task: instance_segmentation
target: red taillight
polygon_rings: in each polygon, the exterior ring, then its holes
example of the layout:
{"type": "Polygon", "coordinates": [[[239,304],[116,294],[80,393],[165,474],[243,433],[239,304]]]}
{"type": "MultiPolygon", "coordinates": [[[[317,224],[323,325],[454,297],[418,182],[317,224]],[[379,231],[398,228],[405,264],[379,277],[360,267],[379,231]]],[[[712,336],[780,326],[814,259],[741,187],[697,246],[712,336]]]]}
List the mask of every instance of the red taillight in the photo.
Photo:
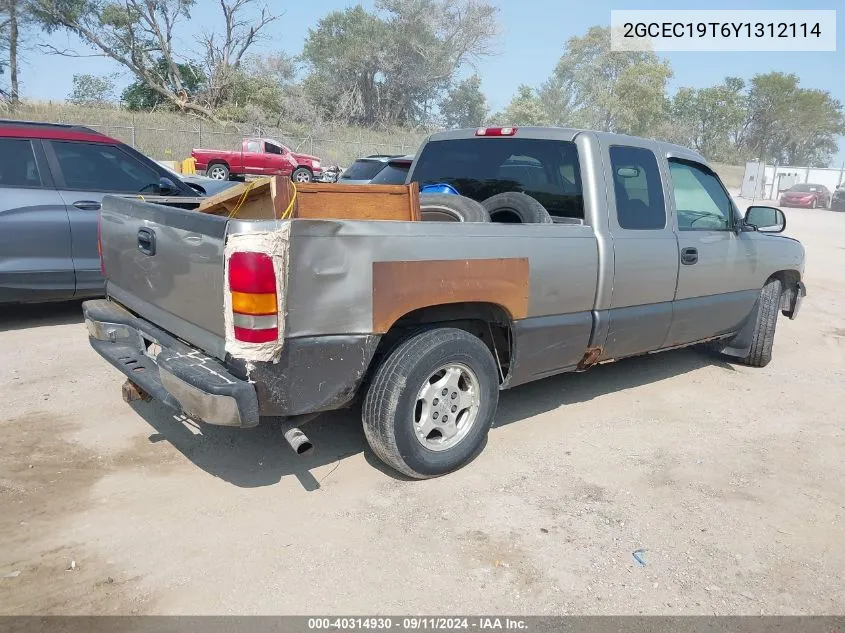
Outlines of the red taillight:
{"type": "Polygon", "coordinates": [[[278,315],[275,272],[272,258],[264,253],[248,252],[236,252],[229,259],[228,278],[232,299],[234,335],[237,340],[252,343],[262,343],[278,340],[278,315]]]}
{"type": "Polygon", "coordinates": [[[232,255],[229,262],[229,282],[231,291],[247,293],[274,293],[276,289],[275,275],[272,258],[266,254],[253,252],[237,252],[232,255]]]}
{"type": "Polygon", "coordinates": [[[481,127],[476,130],[475,135],[478,136],[497,137],[508,136],[514,136],[518,128],[514,127],[495,127],[491,128],[487,127],[481,127]]]}
{"type": "Polygon", "coordinates": [[[243,342],[260,343],[276,341],[278,337],[277,331],[277,327],[269,329],[263,329],[257,330],[239,327],[234,327],[234,333],[236,339],[243,342]]]}
{"type": "Polygon", "coordinates": [[[98,253],[100,260],[100,268],[101,272],[104,277],[106,276],[106,272],[102,244],[102,213],[98,213],[97,236],[97,243],[98,253]]]}

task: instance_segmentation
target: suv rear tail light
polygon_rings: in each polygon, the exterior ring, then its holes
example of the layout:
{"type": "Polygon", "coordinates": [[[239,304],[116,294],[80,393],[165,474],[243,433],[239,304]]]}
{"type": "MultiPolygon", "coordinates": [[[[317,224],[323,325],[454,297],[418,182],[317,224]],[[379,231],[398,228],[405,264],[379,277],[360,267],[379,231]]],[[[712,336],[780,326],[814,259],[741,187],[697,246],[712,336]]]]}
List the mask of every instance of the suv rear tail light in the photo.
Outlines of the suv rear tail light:
{"type": "Polygon", "coordinates": [[[232,302],[234,333],[236,339],[243,342],[258,343],[276,341],[278,337],[278,308],[275,273],[272,258],[264,253],[248,252],[237,252],[230,256],[228,274],[232,302]]]}
{"type": "Polygon", "coordinates": [[[475,135],[478,136],[497,137],[508,136],[514,136],[518,128],[514,127],[494,127],[490,128],[486,127],[481,127],[476,130],[475,135]]]}

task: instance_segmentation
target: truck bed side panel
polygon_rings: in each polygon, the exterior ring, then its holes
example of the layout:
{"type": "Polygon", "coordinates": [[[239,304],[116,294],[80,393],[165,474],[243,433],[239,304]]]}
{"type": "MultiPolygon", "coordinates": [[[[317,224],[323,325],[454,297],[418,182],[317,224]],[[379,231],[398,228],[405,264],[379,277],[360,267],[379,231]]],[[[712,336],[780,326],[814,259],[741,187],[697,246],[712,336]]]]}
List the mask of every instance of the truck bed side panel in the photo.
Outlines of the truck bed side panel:
{"type": "MultiPolygon", "coordinates": [[[[362,334],[374,332],[373,301],[373,264],[377,262],[418,262],[425,261],[527,258],[529,271],[527,318],[590,312],[593,308],[597,275],[597,250],[595,237],[588,226],[566,225],[527,225],[448,223],[296,221],[292,228],[286,328],[286,337],[340,334],[362,334]]],[[[413,286],[414,278],[405,281],[413,286]]]]}
{"type": "Polygon", "coordinates": [[[458,301],[487,300],[504,308],[513,317],[513,368],[507,387],[576,367],[583,356],[591,338],[598,269],[598,249],[595,236],[589,226],[376,222],[315,222],[297,221],[292,228],[286,331],[289,338],[385,332],[402,314],[402,310],[384,310],[384,295],[400,299],[409,308],[458,301]],[[380,274],[386,269],[409,271],[406,279],[380,274]],[[426,262],[430,262],[437,283],[425,278],[426,262]],[[486,279],[477,272],[487,266],[492,277],[486,279]],[[455,260],[454,276],[449,276],[449,260],[455,260]],[[514,281],[521,278],[523,287],[515,288],[514,281]],[[420,293],[420,302],[414,304],[414,293],[420,293]],[[475,280],[481,289],[473,293],[475,280]],[[394,266],[390,263],[414,264],[394,266]],[[377,287],[388,282],[390,287],[377,287]]]}

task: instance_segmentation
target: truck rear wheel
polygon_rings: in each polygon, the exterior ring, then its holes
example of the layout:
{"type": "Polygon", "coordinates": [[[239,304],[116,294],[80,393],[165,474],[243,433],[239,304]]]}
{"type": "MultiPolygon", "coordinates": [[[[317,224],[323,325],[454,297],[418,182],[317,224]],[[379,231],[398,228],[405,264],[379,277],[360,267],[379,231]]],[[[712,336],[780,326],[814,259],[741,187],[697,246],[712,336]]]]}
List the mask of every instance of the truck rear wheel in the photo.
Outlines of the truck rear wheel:
{"type": "Polygon", "coordinates": [[[206,175],[210,178],[224,181],[229,179],[230,175],[230,171],[226,164],[220,163],[214,163],[207,168],[206,175]]]}
{"type": "Polygon", "coordinates": [[[741,363],[755,367],[764,367],[771,361],[773,344],[780,305],[782,289],[782,285],[780,279],[770,279],[762,289],[759,301],[759,307],[756,317],[755,327],[753,332],[751,345],[748,355],[740,359],[741,363]]]}
{"type": "Polygon", "coordinates": [[[445,474],[466,464],[478,451],[484,442],[495,415],[498,402],[498,376],[496,363],[489,349],[480,339],[462,330],[454,328],[439,328],[424,331],[409,338],[393,350],[376,371],[365,398],[362,413],[364,432],[370,447],[381,460],[398,471],[412,478],[423,479],[445,474]]]}

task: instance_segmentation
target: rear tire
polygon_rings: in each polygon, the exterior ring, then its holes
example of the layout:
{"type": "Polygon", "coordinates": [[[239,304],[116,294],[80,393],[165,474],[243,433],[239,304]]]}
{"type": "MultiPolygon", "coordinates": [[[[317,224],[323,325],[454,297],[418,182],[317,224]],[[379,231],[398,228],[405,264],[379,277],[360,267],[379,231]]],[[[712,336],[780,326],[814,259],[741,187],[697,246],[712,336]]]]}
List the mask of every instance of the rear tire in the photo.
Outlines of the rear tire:
{"type": "Polygon", "coordinates": [[[420,198],[420,213],[422,221],[461,222],[490,222],[490,216],[481,204],[467,197],[449,194],[429,193],[421,193],[420,198]]]}
{"type": "Polygon", "coordinates": [[[456,470],[472,459],[483,445],[495,415],[498,401],[498,373],[495,361],[489,349],[480,339],[462,330],[454,328],[438,328],[421,332],[407,339],[389,354],[376,371],[363,403],[362,418],[366,439],[377,457],[396,470],[412,478],[421,479],[434,477],[456,470]],[[445,420],[450,414],[458,419],[445,420]]]}
{"type": "Polygon", "coordinates": [[[762,289],[759,301],[759,305],[750,350],[747,356],[738,360],[743,364],[754,367],[764,367],[771,361],[773,344],[778,314],[779,314],[782,289],[782,285],[780,279],[770,279],[762,289]]]}
{"type": "Polygon", "coordinates": [[[534,224],[552,224],[553,220],[545,207],[532,197],[520,192],[505,192],[486,199],[482,204],[489,214],[492,222],[534,224]]]}
{"type": "Polygon", "coordinates": [[[215,163],[207,167],[206,174],[209,178],[224,181],[229,180],[230,176],[230,171],[227,165],[220,163],[215,163]]]}

